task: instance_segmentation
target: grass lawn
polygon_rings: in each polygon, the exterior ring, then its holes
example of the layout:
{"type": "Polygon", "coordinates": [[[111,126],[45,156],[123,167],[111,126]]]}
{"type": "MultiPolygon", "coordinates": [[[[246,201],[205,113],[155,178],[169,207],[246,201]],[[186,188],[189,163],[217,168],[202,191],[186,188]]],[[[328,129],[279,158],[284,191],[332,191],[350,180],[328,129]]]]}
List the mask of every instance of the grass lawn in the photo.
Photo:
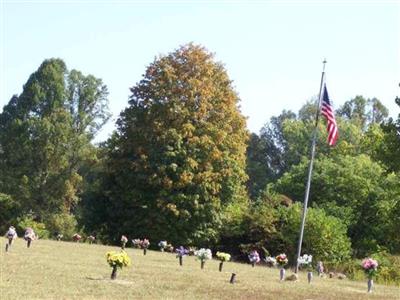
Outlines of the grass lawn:
{"type": "Polygon", "coordinates": [[[300,273],[298,282],[279,282],[279,270],[260,266],[252,268],[251,265],[226,262],[222,272],[218,271],[219,262],[215,260],[206,262],[204,270],[200,270],[200,262],[193,257],[185,257],[181,268],[174,254],[148,251],[146,257],[141,250],[127,248],[127,253],[132,259],[132,266],[118,271],[117,280],[110,280],[111,269],[106,262],[105,253],[111,250],[119,250],[116,247],[44,240],[34,241],[30,249],[26,248],[25,242],[21,239],[16,240],[7,254],[5,250],[6,238],[1,238],[0,264],[0,299],[146,299],[341,299],[400,299],[400,287],[376,285],[373,293],[366,294],[367,285],[365,281],[358,282],[347,280],[314,278],[312,284],[307,284],[306,273],[300,273]],[[237,282],[231,285],[229,281],[232,271],[237,274],[237,282]]]}

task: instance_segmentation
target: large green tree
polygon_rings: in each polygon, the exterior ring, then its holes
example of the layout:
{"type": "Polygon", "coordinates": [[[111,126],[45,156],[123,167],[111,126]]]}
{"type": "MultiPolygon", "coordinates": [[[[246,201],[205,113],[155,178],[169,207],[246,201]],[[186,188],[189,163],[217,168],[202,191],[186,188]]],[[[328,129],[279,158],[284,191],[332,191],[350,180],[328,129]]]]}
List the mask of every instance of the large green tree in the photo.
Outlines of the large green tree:
{"type": "MultiPolygon", "coordinates": [[[[348,156],[338,155],[333,158],[321,157],[315,161],[310,196],[310,205],[324,209],[328,214],[340,218],[349,228],[348,233],[357,252],[361,255],[368,251],[376,250],[378,246],[386,246],[394,249],[399,246],[395,244],[387,237],[388,228],[399,228],[389,217],[394,215],[394,211],[398,209],[400,193],[400,188],[398,187],[399,177],[394,174],[386,174],[385,169],[366,155],[348,156]]],[[[299,164],[295,166],[277,181],[275,188],[278,192],[285,194],[297,201],[302,201],[303,197],[308,166],[308,160],[304,160],[299,164]]]]}
{"type": "Polygon", "coordinates": [[[19,205],[19,215],[32,214],[36,220],[41,221],[56,213],[70,213],[78,201],[82,178],[81,168],[84,160],[93,159],[94,152],[90,142],[98,129],[102,126],[109,116],[107,108],[107,88],[101,81],[90,75],[86,77],[76,70],[68,71],[64,62],[59,59],[50,59],[44,61],[37,70],[29,78],[20,95],[15,95],[5,107],[0,115],[0,191],[10,195],[19,205]]]}
{"type": "Polygon", "coordinates": [[[118,128],[117,134],[108,142],[109,150],[109,162],[107,167],[110,174],[110,217],[109,227],[113,233],[133,233],[138,236],[148,236],[156,240],[166,239],[178,243],[194,243],[209,242],[218,238],[222,217],[226,208],[235,203],[245,203],[245,153],[248,136],[244,119],[238,108],[239,99],[222,64],[215,62],[212,55],[200,46],[190,44],[181,47],[170,54],[157,58],[148,66],[142,80],[132,88],[128,108],[124,110],[117,122],[118,128]]]}

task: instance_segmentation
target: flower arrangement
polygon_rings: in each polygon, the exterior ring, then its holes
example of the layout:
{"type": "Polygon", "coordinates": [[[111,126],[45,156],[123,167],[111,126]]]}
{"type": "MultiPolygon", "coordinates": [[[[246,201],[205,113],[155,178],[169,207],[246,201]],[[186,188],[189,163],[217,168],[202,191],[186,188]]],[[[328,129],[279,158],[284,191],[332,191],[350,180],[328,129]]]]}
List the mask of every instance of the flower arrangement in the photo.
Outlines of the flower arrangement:
{"type": "Polygon", "coordinates": [[[92,235],[91,235],[87,238],[89,242],[89,244],[91,244],[97,239],[92,235]]]}
{"type": "Polygon", "coordinates": [[[130,266],[131,264],[131,260],[130,258],[125,251],[118,252],[114,251],[111,251],[106,253],[106,255],[107,263],[113,268],[111,276],[111,279],[116,279],[117,269],[118,268],[122,269],[124,267],[130,266]]]}
{"type": "Polygon", "coordinates": [[[280,281],[281,281],[285,280],[285,276],[286,270],[285,272],[284,266],[288,263],[288,259],[286,255],[287,254],[281,253],[283,254],[280,254],[275,258],[278,265],[281,267],[280,272],[280,281]]]}
{"type": "Polygon", "coordinates": [[[324,266],[322,261],[318,261],[317,264],[316,268],[318,273],[318,276],[322,276],[324,272],[324,266]]]}
{"type": "Polygon", "coordinates": [[[273,267],[277,264],[276,259],[277,258],[269,256],[265,258],[264,261],[266,262],[267,266],[272,267],[273,267]]]}
{"type": "Polygon", "coordinates": [[[76,242],[79,242],[82,238],[82,236],[77,233],[76,233],[72,236],[72,240],[76,242]]]}
{"type": "Polygon", "coordinates": [[[162,242],[161,240],[158,244],[158,248],[159,247],[161,252],[164,252],[164,248],[165,249],[167,245],[167,241],[163,240],[162,242]]]}
{"type": "Polygon", "coordinates": [[[248,256],[249,260],[253,267],[254,267],[255,264],[260,262],[260,258],[259,254],[256,250],[252,250],[249,254],[248,256]]]}
{"type": "Polygon", "coordinates": [[[216,255],[217,259],[221,261],[222,262],[229,261],[231,259],[231,255],[227,253],[221,252],[217,252],[216,255]]]}
{"type": "Polygon", "coordinates": [[[378,266],[378,262],[375,260],[371,258],[366,258],[362,261],[361,265],[368,278],[371,279],[376,275],[378,266]]]}
{"type": "Polygon", "coordinates": [[[308,271],[312,271],[312,255],[310,255],[304,254],[304,255],[299,257],[298,260],[298,264],[307,268],[308,271]]]}
{"type": "Polygon", "coordinates": [[[9,247],[11,247],[13,240],[14,240],[18,237],[17,234],[16,230],[15,230],[14,226],[10,226],[6,234],[6,238],[8,239],[8,243],[6,245],[6,252],[8,252],[9,247]]]}
{"type": "Polygon", "coordinates": [[[229,261],[231,259],[231,255],[227,253],[221,252],[217,252],[216,255],[217,259],[220,260],[219,269],[220,272],[222,272],[223,264],[225,261],[229,261]]]}
{"type": "Polygon", "coordinates": [[[140,240],[142,239],[134,239],[133,238],[132,243],[134,247],[135,248],[139,248],[143,249],[143,254],[146,255],[148,247],[150,246],[150,244],[149,240],[145,238],[146,239],[140,240]]]}
{"type": "Polygon", "coordinates": [[[189,250],[185,248],[182,246],[181,246],[175,250],[176,254],[177,257],[181,257],[185,256],[189,254],[189,250]]]}
{"type": "Polygon", "coordinates": [[[59,241],[63,238],[63,234],[59,233],[59,235],[58,233],[56,237],[57,241],[59,241]]]}
{"type": "Polygon", "coordinates": [[[133,239],[132,242],[134,248],[141,248],[141,246],[142,240],[138,239],[133,239]]]}
{"type": "Polygon", "coordinates": [[[122,235],[120,240],[121,242],[121,247],[124,251],[127,241],[128,243],[128,238],[124,235],[122,235]]]}
{"type": "Polygon", "coordinates": [[[141,246],[143,250],[143,254],[146,255],[147,251],[148,246],[149,248],[150,243],[148,239],[143,239],[141,243],[141,246]]]}
{"type": "Polygon", "coordinates": [[[371,293],[373,288],[373,277],[376,275],[378,266],[378,262],[375,260],[371,258],[366,258],[362,261],[361,265],[368,278],[368,293],[371,293]]]}
{"type": "Polygon", "coordinates": [[[283,267],[288,263],[288,259],[286,255],[287,254],[282,253],[284,254],[278,254],[280,255],[276,256],[276,261],[279,266],[283,267]]]}
{"type": "Polygon", "coordinates": [[[18,236],[14,226],[10,226],[6,234],[6,237],[9,239],[13,240],[17,238],[18,236]]]}
{"type": "Polygon", "coordinates": [[[35,240],[36,236],[33,229],[29,227],[27,228],[26,228],[24,236],[24,240],[28,241],[27,242],[27,247],[29,248],[31,244],[32,241],[35,240]]]}
{"type": "Polygon", "coordinates": [[[174,248],[172,244],[168,243],[165,248],[166,251],[169,252],[173,253],[174,252],[174,248]]]}
{"type": "Polygon", "coordinates": [[[179,263],[181,267],[183,264],[183,256],[187,255],[189,254],[189,250],[184,248],[185,247],[181,246],[175,250],[176,252],[176,257],[179,258],[179,263]]]}
{"type": "Polygon", "coordinates": [[[309,285],[310,284],[312,280],[313,276],[312,270],[313,272],[312,261],[312,255],[303,254],[303,256],[300,256],[297,261],[298,261],[298,265],[304,267],[308,270],[307,277],[309,285]]]}
{"type": "Polygon", "coordinates": [[[201,269],[205,268],[204,267],[205,261],[208,260],[212,259],[212,253],[210,249],[201,248],[201,249],[195,252],[195,256],[201,261],[201,269]]]}
{"type": "Polygon", "coordinates": [[[189,256],[194,256],[196,251],[198,250],[196,249],[198,248],[191,246],[188,247],[189,252],[189,256]]]}
{"type": "Polygon", "coordinates": [[[150,246],[150,243],[148,239],[143,239],[141,242],[141,248],[146,249],[150,246]]]}

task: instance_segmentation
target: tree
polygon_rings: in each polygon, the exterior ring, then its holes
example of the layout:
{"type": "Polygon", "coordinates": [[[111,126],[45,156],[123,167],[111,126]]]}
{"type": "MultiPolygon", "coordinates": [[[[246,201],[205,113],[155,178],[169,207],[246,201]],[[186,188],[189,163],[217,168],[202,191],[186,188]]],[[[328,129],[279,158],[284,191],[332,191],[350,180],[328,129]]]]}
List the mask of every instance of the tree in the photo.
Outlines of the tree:
{"type": "MultiPolygon", "coordinates": [[[[381,128],[383,133],[383,139],[381,143],[379,143],[379,147],[376,147],[375,157],[382,162],[387,166],[389,171],[400,172],[400,162],[398,158],[400,155],[400,114],[399,114],[396,121],[392,118],[381,124],[381,128]]],[[[396,97],[395,103],[400,107],[400,98],[396,97]]]]}
{"type": "Polygon", "coordinates": [[[267,141],[261,138],[256,134],[252,133],[250,136],[249,144],[247,150],[247,157],[246,172],[249,177],[247,184],[247,188],[251,199],[255,199],[263,190],[269,179],[274,177],[271,169],[268,163],[268,158],[267,141]]]}
{"type": "Polygon", "coordinates": [[[107,89],[100,80],[90,75],[84,77],[80,72],[73,70],[69,73],[65,64],[61,59],[50,59],[44,61],[35,73],[31,75],[24,86],[22,94],[13,96],[0,115],[0,167],[2,171],[0,175],[0,190],[10,195],[19,205],[21,216],[30,213],[36,221],[41,221],[55,213],[70,213],[78,203],[82,179],[80,169],[84,160],[93,159],[93,153],[90,141],[95,133],[107,119],[107,89]]]}
{"type": "Polygon", "coordinates": [[[251,134],[249,144],[247,150],[247,160],[246,171],[249,177],[247,184],[249,194],[252,199],[256,199],[264,189],[267,183],[275,181],[287,168],[286,160],[285,157],[288,146],[283,133],[283,128],[285,120],[291,120],[296,118],[296,115],[290,111],[284,111],[277,117],[271,117],[270,121],[261,129],[260,135],[255,134],[251,134]]]}
{"type": "MultiPolygon", "coordinates": [[[[388,245],[382,225],[388,223],[385,216],[389,215],[397,204],[400,191],[392,182],[399,182],[399,178],[393,174],[386,175],[385,169],[366,155],[350,156],[338,155],[334,158],[323,157],[315,160],[310,197],[310,205],[324,209],[330,215],[340,218],[349,228],[348,233],[359,256],[371,250],[376,250],[378,245],[383,246],[388,245]]],[[[300,164],[295,166],[277,181],[275,188],[277,192],[283,193],[297,201],[303,201],[308,161],[304,160],[300,164]]]]}
{"type": "Polygon", "coordinates": [[[355,98],[345,102],[340,108],[336,111],[337,115],[356,123],[362,127],[363,129],[367,129],[368,125],[374,123],[380,123],[384,121],[388,116],[388,110],[378,99],[374,98],[370,99],[366,99],[361,96],[356,96],[355,98]]]}
{"type": "Polygon", "coordinates": [[[246,180],[245,167],[245,153],[248,134],[245,128],[245,118],[241,115],[237,105],[239,100],[222,65],[213,61],[213,55],[201,47],[190,44],[181,47],[168,55],[157,58],[147,69],[143,78],[135,87],[131,88],[130,106],[124,110],[117,122],[118,132],[108,143],[110,160],[107,167],[114,186],[110,192],[110,205],[115,223],[110,225],[110,231],[115,233],[133,231],[138,236],[150,236],[156,240],[164,239],[180,244],[200,243],[213,241],[218,238],[222,213],[225,207],[236,202],[246,202],[244,184],[246,180]]]}

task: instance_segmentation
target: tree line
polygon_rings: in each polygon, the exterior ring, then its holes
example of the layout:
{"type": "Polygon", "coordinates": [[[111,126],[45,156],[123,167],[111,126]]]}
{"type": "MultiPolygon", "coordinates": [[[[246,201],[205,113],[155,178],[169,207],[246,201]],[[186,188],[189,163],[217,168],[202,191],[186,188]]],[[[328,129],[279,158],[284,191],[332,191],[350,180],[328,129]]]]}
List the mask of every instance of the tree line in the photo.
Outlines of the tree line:
{"type": "MultiPolygon", "coordinates": [[[[248,132],[245,118],[239,110],[240,100],[222,63],[215,61],[212,53],[200,46],[189,44],[154,59],[148,66],[141,80],[131,88],[128,105],[120,114],[111,138],[95,146],[93,139],[109,118],[107,86],[99,78],[68,69],[61,59],[46,59],[27,81],[21,94],[13,96],[0,115],[0,230],[12,224],[20,228],[31,226],[44,237],[52,237],[60,233],[67,237],[78,231],[96,237],[106,243],[117,243],[122,234],[159,240],[168,240],[174,244],[205,246],[239,255],[256,247],[272,253],[285,252],[292,258],[296,249],[308,162],[311,134],[317,110],[315,99],[308,101],[297,113],[287,110],[269,120],[257,134],[248,132]]],[[[337,109],[336,114],[340,135],[337,145],[331,148],[326,144],[325,123],[319,123],[316,157],[310,196],[310,207],[305,228],[304,251],[326,261],[337,262],[383,250],[395,254],[400,252],[400,119],[388,118],[388,110],[378,99],[356,96],[337,109]]]]}

